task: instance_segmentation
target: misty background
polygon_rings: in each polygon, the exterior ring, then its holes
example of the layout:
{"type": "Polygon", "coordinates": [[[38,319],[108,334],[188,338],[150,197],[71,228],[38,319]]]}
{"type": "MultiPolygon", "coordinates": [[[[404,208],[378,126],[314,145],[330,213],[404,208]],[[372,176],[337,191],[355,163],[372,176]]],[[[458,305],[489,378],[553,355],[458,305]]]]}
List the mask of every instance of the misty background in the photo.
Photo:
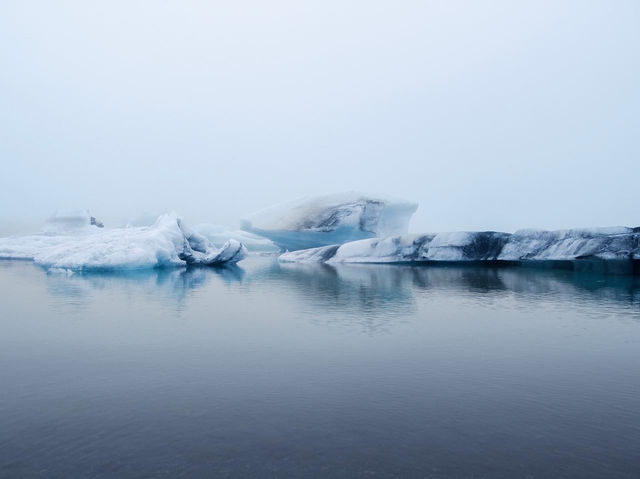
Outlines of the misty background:
{"type": "Polygon", "coordinates": [[[385,194],[420,202],[412,223],[412,231],[485,230],[512,231],[522,227],[558,228],[640,224],[637,189],[640,176],[640,3],[636,1],[457,1],[410,2],[244,2],[165,2],[3,1],[0,10],[0,235],[36,229],[56,208],[88,208],[108,226],[144,214],[176,210],[190,223],[207,222],[236,226],[241,215],[300,196],[352,190],[385,194]]]}

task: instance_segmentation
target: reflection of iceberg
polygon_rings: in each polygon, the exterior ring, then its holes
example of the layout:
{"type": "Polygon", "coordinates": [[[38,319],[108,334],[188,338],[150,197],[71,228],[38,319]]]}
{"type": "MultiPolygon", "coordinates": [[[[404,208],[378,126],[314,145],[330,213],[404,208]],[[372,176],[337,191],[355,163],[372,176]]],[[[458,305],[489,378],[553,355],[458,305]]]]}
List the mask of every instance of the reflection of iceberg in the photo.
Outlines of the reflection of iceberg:
{"type": "Polygon", "coordinates": [[[403,268],[387,267],[372,265],[280,264],[274,261],[266,267],[248,273],[246,283],[254,290],[265,288],[269,294],[278,297],[283,294],[293,294],[293,304],[300,300],[309,309],[322,311],[314,322],[338,325],[349,328],[354,327],[371,332],[387,331],[395,323],[403,321],[415,311],[415,302],[410,283],[405,282],[402,277],[407,274],[403,268]]]}
{"type": "Polygon", "coordinates": [[[632,306],[636,311],[640,304],[640,278],[633,276],[608,276],[564,270],[543,270],[507,267],[435,263],[428,267],[413,264],[281,263],[264,263],[258,268],[255,262],[249,265],[244,283],[252,290],[265,289],[271,297],[289,293],[307,307],[323,312],[318,316],[324,322],[361,327],[371,332],[387,330],[392,324],[404,321],[420,307],[426,316],[438,311],[437,298],[478,301],[491,301],[497,297],[514,296],[520,301],[538,303],[543,295],[546,302],[578,308],[584,307],[600,314],[611,309],[612,302],[623,307],[632,306]]]}
{"type": "Polygon", "coordinates": [[[280,256],[280,262],[359,263],[412,263],[440,261],[526,261],[621,260],[633,268],[633,260],[640,260],[640,230],[636,228],[603,228],[586,230],[538,231],[525,230],[513,234],[493,232],[467,232],[401,236],[369,239],[342,244],[286,253],[280,256]]]}
{"type": "Polygon", "coordinates": [[[386,313],[401,314],[406,314],[406,308],[412,305],[412,295],[406,287],[411,284],[403,284],[406,271],[400,268],[388,267],[370,267],[358,265],[344,265],[280,264],[281,274],[284,279],[315,302],[321,301],[326,303],[327,308],[340,312],[357,306],[360,312],[376,312],[393,307],[386,313]]]}
{"type": "MultiPolygon", "coordinates": [[[[540,304],[541,297],[545,297],[543,302],[570,305],[574,308],[584,307],[592,313],[597,310],[598,313],[610,311],[612,302],[621,306],[631,306],[636,310],[640,304],[640,279],[636,276],[610,276],[593,273],[585,273],[566,270],[535,270],[527,268],[495,267],[478,267],[474,265],[447,265],[437,264],[431,267],[409,266],[400,265],[395,267],[412,271],[412,279],[414,287],[421,290],[448,290],[460,295],[467,293],[486,293],[488,298],[494,295],[516,295],[519,300],[540,304]]],[[[364,267],[383,267],[387,265],[354,265],[364,267]]]]}
{"type": "MultiPolygon", "coordinates": [[[[201,301],[219,301],[220,297],[228,297],[228,287],[232,284],[236,302],[239,296],[254,301],[265,301],[266,312],[276,302],[285,304],[284,308],[296,317],[298,308],[319,313],[311,315],[314,321],[372,332],[383,332],[414,317],[426,318],[441,312],[442,301],[493,302],[496,298],[513,297],[507,304],[514,306],[548,304],[563,308],[579,309],[586,314],[607,315],[617,307],[640,311],[640,276],[607,276],[562,270],[536,270],[525,268],[434,264],[430,267],[386,264],[285,264],[266,257],[253,257],[242,264],[243,268],[232,266],[221,268],[192,267],[100,272],[91,271],[72,274],[46,274],[47,289],[60,307],[83,308],[92,303],[100,292],[131,295],[181,310],[188,308],[192,300],[199,304],[198,311],[214,311],[203,307],[201,301]]],[[[31,268],[28,264],[13,262],[0,263],[0,267],[31,268]]],[[[95,306],[104,307],[101,300],[95,306]]]]}
{"type": "Polygon", "coordinates": [[[47,290],[52,296],[62,299],[60,304],[66,306],[84,306],[91,302],[97,292],[106,290],[116,294],[132,294],[150,298],[156,301],[166,302],[168,306],[175,305],[181,306],[193,291],[203,288],[210,282],[216,280],[226,285],[240,282],[244,275],[244,270],[236,265],[231,265],[218,268],[199,267],[165,268],[129,270],[95,271],[90,270],[80,271],[74,274],[46,274],[47,290]]]}
{"type": "Polygon", "coordinates": [[[303,199],[271,207],[256,213],[243,221],[243,230],[268,238],[284,250],[296,250],[346,242],[366,238],[402,234],[407,232],[410,219],[417,208],[417,204],[399,200],[364,195],[357,193],[346,193],[303,199]]]}
{"type": "Polygon", "coordinates": [[[0,240],[0,258],[9,258],[32,259],[36,263],[49,269],[55,268],[77,270],[104,269],[135,269],[165,266],[178,266],[190,264],[212,265],[233,264],[243,259],[246,255],[246,248],[237,240],[230,240],[219,249],[215,248],[205,237],[188,229],[174,213],[160,216],[153,226],[115,229],[110,230],[93,228],[53,233],[49,232],[40,234],[5,238],[0,240]]]}

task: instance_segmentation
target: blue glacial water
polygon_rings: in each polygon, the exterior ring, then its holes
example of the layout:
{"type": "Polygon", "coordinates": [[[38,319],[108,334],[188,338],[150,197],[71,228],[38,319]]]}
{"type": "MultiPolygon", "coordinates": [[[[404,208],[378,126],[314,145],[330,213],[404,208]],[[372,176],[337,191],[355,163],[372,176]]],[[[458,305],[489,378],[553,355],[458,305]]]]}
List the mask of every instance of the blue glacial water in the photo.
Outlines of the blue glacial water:
{"type": "Polygon", "coordinates": [[[541,478],[640,478],[640,278],[519,268],[365,265],[340,267],[279,265],[271,258],[251,258],[232,269],[159,270],[126,274],[50,274],[28,262],[0,261],[0,478],[292,477],[541,478]]]}

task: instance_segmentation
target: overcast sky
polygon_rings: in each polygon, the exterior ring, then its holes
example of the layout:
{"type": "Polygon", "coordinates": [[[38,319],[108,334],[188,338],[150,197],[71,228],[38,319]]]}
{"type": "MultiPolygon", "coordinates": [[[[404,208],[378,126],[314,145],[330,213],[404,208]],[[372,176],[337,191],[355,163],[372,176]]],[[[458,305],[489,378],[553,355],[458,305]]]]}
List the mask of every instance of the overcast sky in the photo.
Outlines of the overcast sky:
{"type": "Polygon", "coordinates": [[[270,204],[309,194],[354,190],[403,197],[420,203],[411,230],[426,231],[495,229],[509,231],[524,227],[560,228],[599,225],[640,225],[640,1],[436,1],[408,2],[344,1],[120,2],[4,1],[0,3],[0,219],[6,226],[20,218],[37,223],[57,208],[87,208],[106,221],[175,209],[188,220],[235,225],[239,217],[270,204]]]}

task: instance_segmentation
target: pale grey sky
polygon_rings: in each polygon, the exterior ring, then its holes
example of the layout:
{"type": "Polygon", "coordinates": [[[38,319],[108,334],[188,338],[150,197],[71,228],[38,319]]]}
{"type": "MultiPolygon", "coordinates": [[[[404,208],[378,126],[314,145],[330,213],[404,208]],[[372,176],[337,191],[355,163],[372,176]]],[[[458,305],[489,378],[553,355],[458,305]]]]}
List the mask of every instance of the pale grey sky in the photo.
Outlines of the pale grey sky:
{"type": "Polygon", "coordinates": [[[640,175],[640,1],[529,1],[318,2],[72,1],[5,1],[0,4],[0,218],[6,225],[18,218],[38,222],[57,208],[88,208],[106,220],[174,209],[190,220],[234,225],[238,217],[268,205],[307,194],[354,190],[404,197],[421,203],[411,227],[415,231],[498,229],[508,231],[524,227],[556,228],[601,225],[640,225],[638,190],[640,175]]]}

